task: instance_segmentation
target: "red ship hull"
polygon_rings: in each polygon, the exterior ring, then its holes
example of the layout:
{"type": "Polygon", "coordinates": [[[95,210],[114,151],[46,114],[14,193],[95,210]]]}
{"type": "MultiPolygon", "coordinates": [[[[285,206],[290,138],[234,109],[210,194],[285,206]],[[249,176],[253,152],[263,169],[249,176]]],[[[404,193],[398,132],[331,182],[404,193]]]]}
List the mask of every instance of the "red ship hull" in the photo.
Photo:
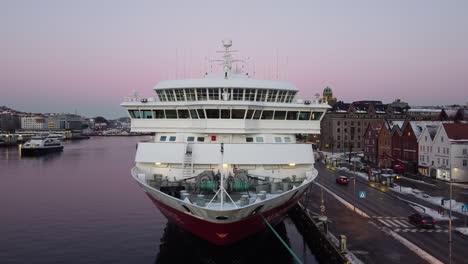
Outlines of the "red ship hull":
{"type": "MultiPolygon", "coordinates": [[[[171,207],[164,204],[148,195],[153,202],[165,216],[170,221],[191,233],[213,244],[220,245],[226,245],[234,243],[265,229],[266,225],[261,216],[257,214],[236,222],[228,223],[224,224],[209,222],[191,215],[187,213],[179,211],[171,207]]],[[[295,205],[300,198],[299,196],[273,209],[262,213],[271,225],[276,225],[282,221],[290,208],[295,205]]]]}

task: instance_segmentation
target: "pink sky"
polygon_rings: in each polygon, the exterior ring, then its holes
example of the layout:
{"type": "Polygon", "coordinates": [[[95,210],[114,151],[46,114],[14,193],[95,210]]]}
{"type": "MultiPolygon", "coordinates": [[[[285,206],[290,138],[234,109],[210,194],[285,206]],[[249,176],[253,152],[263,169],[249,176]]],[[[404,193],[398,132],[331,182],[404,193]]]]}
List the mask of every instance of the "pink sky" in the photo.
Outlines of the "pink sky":
{"type": "Polygon", "coordinates": [[[278,70],[280,78],[290,80],[298,86],[303,97],[310,97],[327,86],[331,86],[337,97],[345,101],[377,99],[387,102],[400,98],[414,105],[465,104],[468,100],[468,18],[464,12],[468,9],[467,1],[332,1],[238,1],[234,2],[206,1],[127,1],[13,1],[2,1],[0,8],[0,104],[26,111],[53,112],[77,112],[90,116],[101,114],[108,117],[122,116],[125,112],[118,106],[123,97],[136,90],[145,95],[152,95],[152,87],[160,80],[177,77],[200,77],[205,70],[205,56],[214,57],[219,49],[223,38],[231,38],[240,57],[251,57],[255,65],[257,78],[276,78],[277,53],[279,64],[278,70]]]}

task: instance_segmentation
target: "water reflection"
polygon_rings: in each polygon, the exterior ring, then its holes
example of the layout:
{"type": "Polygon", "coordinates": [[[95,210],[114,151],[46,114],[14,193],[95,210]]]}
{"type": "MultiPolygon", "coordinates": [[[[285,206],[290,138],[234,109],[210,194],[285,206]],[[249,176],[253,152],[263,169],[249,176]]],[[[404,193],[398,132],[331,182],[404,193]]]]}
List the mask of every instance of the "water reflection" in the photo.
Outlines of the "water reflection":
{"type": "MultiPolygon", "coordinates": [[[[213,245],[181,229],[174,224],[168,223],[165,228],[159,248],[159,253],[156,258],[155,264],[178,263],[234,263],[238,264],[245,263],[295,263],[291,256],[281,243],[270,230],[258,234],[233,245],[225,246],[221,247],[213,245]]],[[[281,222],[275,229],[283,239],[289,245],[289,240],[284,222],[281,222]]]]}

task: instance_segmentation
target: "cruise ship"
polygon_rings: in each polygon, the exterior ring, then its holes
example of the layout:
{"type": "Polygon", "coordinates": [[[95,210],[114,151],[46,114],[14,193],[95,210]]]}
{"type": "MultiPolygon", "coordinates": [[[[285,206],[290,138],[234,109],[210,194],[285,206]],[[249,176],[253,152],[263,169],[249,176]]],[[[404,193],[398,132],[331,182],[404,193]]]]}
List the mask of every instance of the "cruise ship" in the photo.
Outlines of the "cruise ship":
{"type": "Polygon", "coordinates": [[[154,88],[155,98],[128,98],[120,105],[127,109],[131,122],[131,132],[153,132],[155,137],[149,142],[140,142],[137,147],[135,162],[131,172],[133,178],[167,219],[195,235],[216,245],[225,245],[234,243],[265,229],[267,222],[272,225],[280,223],[288,211],[301,197],[317,175],[312,145],[298,142],[296,134],[319,134],[320,122],[329,106],[319,102],[318,97],[311,100],[296,99],[298,88],[288,81],[253,79],[249,74],[232,68],[236,61],[232,55],[232,41],[224,39],[220,74],[205,74],[203,78],[160,81],[154,88]]]}

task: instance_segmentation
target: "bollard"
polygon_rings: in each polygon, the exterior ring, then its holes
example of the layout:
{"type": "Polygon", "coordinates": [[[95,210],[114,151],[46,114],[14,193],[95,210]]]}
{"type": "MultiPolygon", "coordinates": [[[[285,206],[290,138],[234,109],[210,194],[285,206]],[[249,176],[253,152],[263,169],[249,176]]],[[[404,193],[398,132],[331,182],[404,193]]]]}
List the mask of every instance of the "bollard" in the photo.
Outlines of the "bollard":
{"type": "Polygon", "coordinates": [[[347,251],[347,239],[345,235],[340,235],[340,249],[342,252],[347,251]]]}

